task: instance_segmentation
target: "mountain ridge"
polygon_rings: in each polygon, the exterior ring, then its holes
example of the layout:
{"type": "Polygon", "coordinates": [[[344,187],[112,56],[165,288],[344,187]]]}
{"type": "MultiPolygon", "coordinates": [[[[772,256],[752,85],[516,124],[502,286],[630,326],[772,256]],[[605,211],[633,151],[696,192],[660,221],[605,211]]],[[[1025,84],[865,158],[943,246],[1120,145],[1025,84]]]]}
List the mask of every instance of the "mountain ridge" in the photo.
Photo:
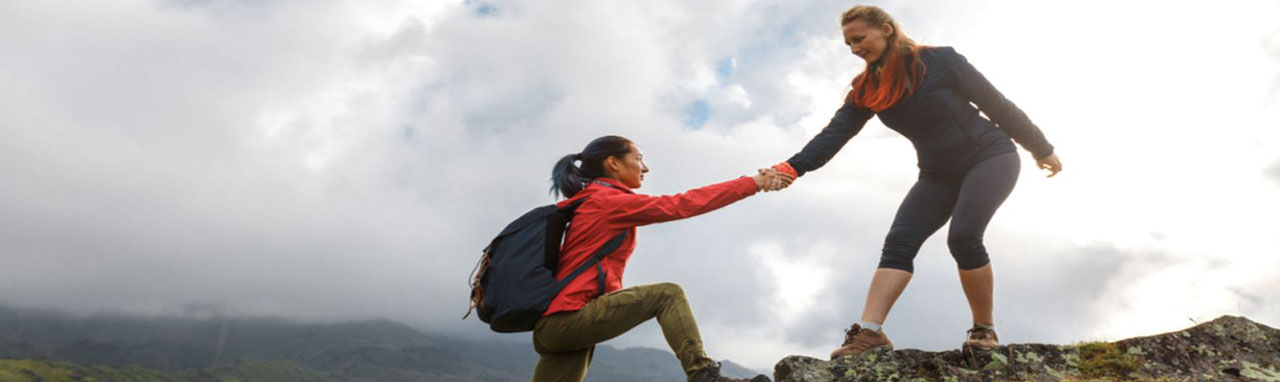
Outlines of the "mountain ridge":
{"type": "MultiPolygon", "coordinates": [[[[474,340],[424,332],[394,321],[382,319],[328,323],[304,323],[269,317],[216,316],[182,317],[139,317],[117,314],[78,316],[53,311],[29,310],[0,306],[0,358],[68,363],[76,366],[135,367],[150,369],[177,378],[190,371],[215,371],[245,360],[269,365],[250,364],[250,369],[292,374],[289,364],[270,364],[279,361],[295,364],[300,376],[312,370],[340,381],[410,381],[414,380],[497,381],[529,380],[537,357],[529,343],[512,341],[474,340]]],[[[670,352],[647,348],[619,348],[598,345],[588,381],[639,381],[684,379],[677,360],[670,352]]],[[[758,373],[727,361],[725,372],[740,375],[758,373]]]]}

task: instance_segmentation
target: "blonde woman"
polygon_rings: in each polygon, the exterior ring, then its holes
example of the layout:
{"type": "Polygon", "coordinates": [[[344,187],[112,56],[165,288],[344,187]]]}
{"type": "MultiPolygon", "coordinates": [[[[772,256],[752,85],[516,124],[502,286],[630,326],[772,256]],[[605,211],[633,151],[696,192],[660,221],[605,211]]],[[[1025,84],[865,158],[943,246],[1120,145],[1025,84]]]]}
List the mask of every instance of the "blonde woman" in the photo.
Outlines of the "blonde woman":
{"type": "Polygon", "coordinates": [[[854,6],[841,16],[843,39],[852,54],[866,61],[866,70],[853,79],[851,92],[828,126],[808,142],[801,151],[773,168],[798,177],[823,166],[874,116],[912,142],[918,155],[919,178],[900,205],[884,244],[878,267],[873,276],[861,318],[847,330],[842,345],[830,354],[832,358],[859,354],[875,348],[892,348],[892,343],[881,329],[893,305],[913,276],[913,260],[923,242],[950,220],[949,249],[957,263],[961,283],[971,309],[973,324],[962,347],[986,351],[998,345],[993,316],[993,273],[983,239],[987,225],[1016,184],[1021,163],[1013,141],[1030,151],[1039,168],[1049,170],[1052,177],[1063,168],[1051,145],[1037,126],[952,47],[921,47],[904,34],[898,23],[885,11],[873,6],[854,6]]]}

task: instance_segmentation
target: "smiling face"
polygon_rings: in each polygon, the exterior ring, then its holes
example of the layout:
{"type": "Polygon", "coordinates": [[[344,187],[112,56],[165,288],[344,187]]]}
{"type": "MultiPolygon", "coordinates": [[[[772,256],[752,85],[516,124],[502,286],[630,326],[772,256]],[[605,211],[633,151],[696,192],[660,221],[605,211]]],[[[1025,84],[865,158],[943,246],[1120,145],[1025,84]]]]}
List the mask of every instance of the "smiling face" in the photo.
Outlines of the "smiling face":
{"type": "Polygon", "coordinates": [[[650,171],[643,161],[643,155],[635,145],[631,143],[629,152],[622,157],[611,156],[605,160],[604,167],[607,177],[614,179],[619,181],[628,187],[634,189],[640,188],[644,179],[644,174],[650,171]]]}
{"type": "Polygon", "coordinates": [[[851,53],[863,59],[868,65],[878,62],[884,55],[889,39],[894,33],[893,26],[886,22],[879,27],[872,27],[862,20],[853,20],[843,25],[844,42],[850,49],[851,53]]]}

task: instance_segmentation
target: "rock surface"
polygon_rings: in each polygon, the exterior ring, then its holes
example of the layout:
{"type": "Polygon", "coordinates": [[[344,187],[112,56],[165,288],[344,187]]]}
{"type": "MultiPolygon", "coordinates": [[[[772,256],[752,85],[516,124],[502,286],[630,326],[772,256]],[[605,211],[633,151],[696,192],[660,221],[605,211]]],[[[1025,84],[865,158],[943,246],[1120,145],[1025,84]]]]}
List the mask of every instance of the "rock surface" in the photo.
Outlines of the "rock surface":
{"type": "Polygon", "coordinates": [[[856,357],[845,357],[830,361],[801,356],[789,356],[775,365],[775,381],[781,382],[926,381],[964,382],[969,381],[1038,381],[1043,382],[1072,381],[1152,381],[1171,382],[1194,381],[1280,381],[1280,331],[1241,317],[1224,316],[1182,331],[1128,339],[1110,343],[1087,343],[1065,346],[1038,344],[1012,344],[998,347],[989,352],[946,351],[930,352],[917,350],[875,351],[856,357]]]}

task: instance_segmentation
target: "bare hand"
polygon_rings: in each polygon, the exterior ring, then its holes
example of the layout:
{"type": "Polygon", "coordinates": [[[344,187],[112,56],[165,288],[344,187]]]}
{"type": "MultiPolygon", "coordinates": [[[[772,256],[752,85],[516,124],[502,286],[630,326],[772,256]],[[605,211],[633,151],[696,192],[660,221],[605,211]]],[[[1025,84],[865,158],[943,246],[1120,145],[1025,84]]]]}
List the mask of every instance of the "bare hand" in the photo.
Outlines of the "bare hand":
{"type": "Polygon", "coordinates": [[[1062,165],[1056,153],[1041,159],[1037,159],[1036,161],[1038,168],[1050,170],[1050,174],[1046,177],[1052,177],[1062,170],[1062,165]]]}
{"type": "Polygon", "coordinates": [[[791,175],[769,168],[760,168],[756,176],[753,177],[757,179],[757,186],[764,192],[776,191],[787,188],[795,179],[791,175]]]}

